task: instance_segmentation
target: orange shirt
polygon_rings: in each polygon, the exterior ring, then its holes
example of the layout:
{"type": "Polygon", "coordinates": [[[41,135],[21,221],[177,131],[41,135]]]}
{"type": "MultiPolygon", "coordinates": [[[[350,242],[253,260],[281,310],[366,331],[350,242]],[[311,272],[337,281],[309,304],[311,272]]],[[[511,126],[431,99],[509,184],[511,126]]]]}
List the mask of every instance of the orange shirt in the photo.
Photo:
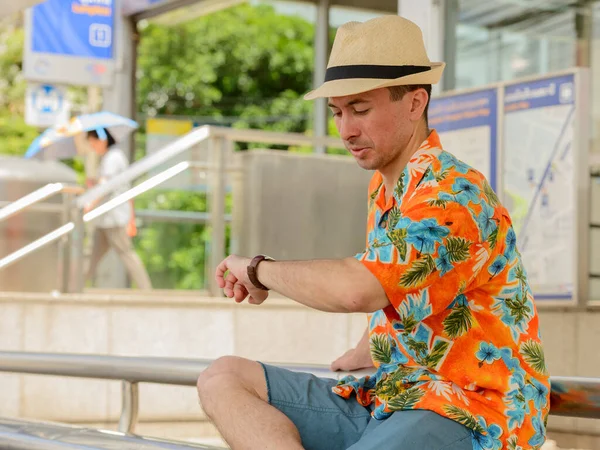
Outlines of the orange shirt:
{"type": "Polygon", "coordinates": [[[508,212],[501,204],[483,175],[442,149],[436,131],[432,132],[403,171],[392,196],[386,201],[382,175],[376,172],[370,184],[367,249],[356,257],[380,280],[390,302],[390,306],[368,315],[371,353],[377,372],[361,379],[346,376],[333,391],[348,399],[353,393],[363,406],[374,404],[373,416],[381,420],[397,410],[428,409],[471,428],[474,450],[524,449],[539,448],[545,442],[545,426],[550,405],[549,395],[550,389],[539,332],[537,313],[508,212]]]}

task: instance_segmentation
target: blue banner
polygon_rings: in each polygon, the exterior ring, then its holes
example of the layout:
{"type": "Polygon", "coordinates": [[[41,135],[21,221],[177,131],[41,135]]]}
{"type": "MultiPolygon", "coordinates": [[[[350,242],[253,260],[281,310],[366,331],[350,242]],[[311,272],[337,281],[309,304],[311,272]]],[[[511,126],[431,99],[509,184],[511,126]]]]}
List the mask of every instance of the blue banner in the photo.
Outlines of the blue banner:
{"type": "Polygon", "coordinates": [[[111,59],[113,55],[114,0],[49,0],[33,8],[32,50],[36,52],[99,59],[111,59]]]}
{"type": "Polygon", "coordinates": [[[511,85],[505,87],[504,101],[506,114],[522,110],[539,108],[558,105],[569,104],[574,104],[575,100],[575,85],[574,74],[567,75],[511,85]]]}
{"type": "MultiPolygon", "coordinates": [[[[497,180],[496,168],[497,164],[497,139],[498,129],[497,116],[498,96],[497,89],[493,88],[464,94],[453,95],[445,97],[432,99],[429,109],[429,126],[440,133],[479,127],[490,127],[490,140],[488,149],[482,146],[481,150],[490,152],[490,170],[489,174],[491,187],[496,190],[497,180]]],[[[445,144],[442,137],[442,146],[445,144]]]]}

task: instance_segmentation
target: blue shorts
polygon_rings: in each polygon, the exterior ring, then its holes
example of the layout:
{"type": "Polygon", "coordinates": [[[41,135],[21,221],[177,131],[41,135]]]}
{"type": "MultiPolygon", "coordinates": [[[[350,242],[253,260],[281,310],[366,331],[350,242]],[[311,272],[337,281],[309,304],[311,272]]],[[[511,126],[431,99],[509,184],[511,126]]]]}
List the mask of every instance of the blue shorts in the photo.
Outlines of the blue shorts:
{"type": "Polygon", "coordinates": [[[384,420],[377,420],[371,417],[371,408],[360,405],[355,398],[347,400],[333,393],[332,388],[338,382],[334,379],[320,378],[309,374],[294,372],[285,369],[263,364],[269,396],[269,403],[287,416],[297,427],[305,450],[473,450],[471,431],[462,425],[428,410],[409,410],[396,412],[384,420]]]}

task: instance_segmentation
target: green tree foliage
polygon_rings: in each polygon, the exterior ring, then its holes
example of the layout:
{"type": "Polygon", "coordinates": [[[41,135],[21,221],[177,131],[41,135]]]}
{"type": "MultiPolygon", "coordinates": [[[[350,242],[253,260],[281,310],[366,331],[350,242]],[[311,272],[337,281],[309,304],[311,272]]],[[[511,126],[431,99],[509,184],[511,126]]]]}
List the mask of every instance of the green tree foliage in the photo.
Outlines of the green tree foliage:
{"type": "Polygon", "coordinates": [[[0,146],[0,154],[21,155],[25,152],[29,144],[37,137],[38,133],[36,129],[25,124],[24,117],[24,101],[26,84],[22,76],[22,69],[24,32],[19,21],[15,20],[0,25],[0,127],[2,139],[0,146]]]}
{"type": "Polygon", "coordinates": [[[312,85],[314,27],[303,19],[278,15],[271,6],[243,4],[172,27],[151,24],[141,31],[138,67],[138,100],[139,110],[150,115],[179,115],[221,118],[237,127],[303,132],[309,127],[312,104],[301,99],[312,85]]]}

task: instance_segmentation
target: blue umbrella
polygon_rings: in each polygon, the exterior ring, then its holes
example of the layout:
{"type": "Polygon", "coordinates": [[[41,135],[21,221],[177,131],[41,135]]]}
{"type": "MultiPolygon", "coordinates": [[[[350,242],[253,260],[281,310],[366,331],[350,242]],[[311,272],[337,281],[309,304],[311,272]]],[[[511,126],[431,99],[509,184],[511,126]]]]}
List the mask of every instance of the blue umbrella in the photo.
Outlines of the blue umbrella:
{"type": "Polygon", "coordinates": [[[138,124],[134,121],[125,117],[109,112],[98,112],[79,116],[74,118],[66,125],[52,127],[47,129],[37,138],[32,143],[25,154],[25,158],[56,159],[62,159],[71,158],[78,154],[75,138],[83,133],[94,130],[107,129],[117,142],[121,140],[134,130],[138,128],[138,124]]]}

